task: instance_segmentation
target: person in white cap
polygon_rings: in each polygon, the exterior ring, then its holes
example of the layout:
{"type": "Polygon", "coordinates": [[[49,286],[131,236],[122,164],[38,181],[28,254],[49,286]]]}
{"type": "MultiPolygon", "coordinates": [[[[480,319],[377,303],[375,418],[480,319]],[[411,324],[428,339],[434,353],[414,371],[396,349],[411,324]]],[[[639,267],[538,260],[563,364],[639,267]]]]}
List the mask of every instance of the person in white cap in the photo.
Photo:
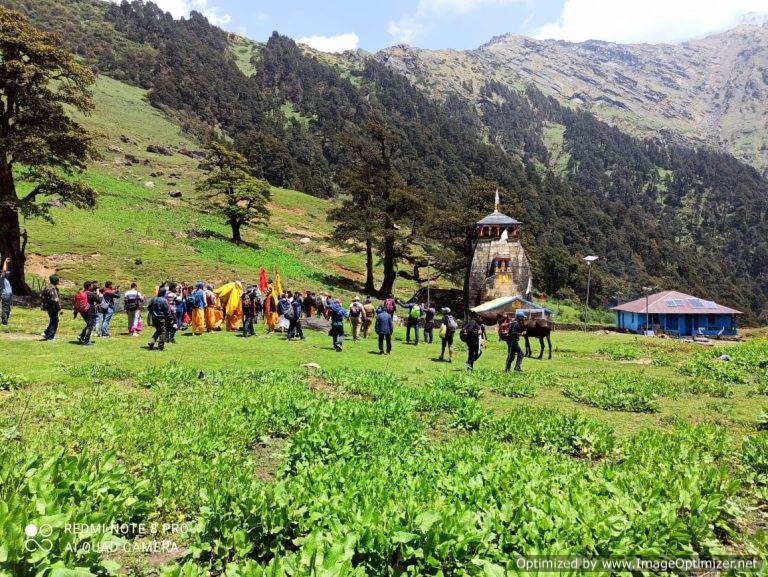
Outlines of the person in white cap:
{"type": "Polygon", "coordinates": [[[352,329],[353,341],[357,343],[360,339],[360,334],[362,325],[367,319],[367,315],[364,307],[360,301],[360,297],[356,296],[351,303],[349,310],[349,316],[352,329]]]}

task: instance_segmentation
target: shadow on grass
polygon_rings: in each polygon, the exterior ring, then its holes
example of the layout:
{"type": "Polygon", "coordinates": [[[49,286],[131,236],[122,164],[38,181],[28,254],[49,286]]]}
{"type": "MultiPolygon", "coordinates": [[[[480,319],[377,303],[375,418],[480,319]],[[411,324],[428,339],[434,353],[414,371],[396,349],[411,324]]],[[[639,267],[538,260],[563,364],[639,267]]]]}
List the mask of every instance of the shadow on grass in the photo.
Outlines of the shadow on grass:
{"type": "Polygon", "coordinates": [[[220,240],[231,244],[237,247],[244,247],[259,251],[262,247],[256,243],[243,240],[239,242],[235,242],[228,236],[215,231],[209,230],[198,231],[192,230],[186,231],[187,238],[194,239],[194,238],[213,239],[220,240]]]}

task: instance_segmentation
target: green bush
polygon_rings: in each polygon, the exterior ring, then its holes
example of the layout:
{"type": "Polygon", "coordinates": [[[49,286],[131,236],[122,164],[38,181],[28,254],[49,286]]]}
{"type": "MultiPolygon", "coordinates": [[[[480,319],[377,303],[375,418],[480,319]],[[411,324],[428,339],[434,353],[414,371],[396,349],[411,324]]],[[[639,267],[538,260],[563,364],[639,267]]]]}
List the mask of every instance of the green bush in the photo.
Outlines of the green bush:
{"type": "Polygon", "coordinates": [[[0,390],[4,390],[8,391],[22,388],[28,386],[30,382],[27,377],[23,375],[3,372],[0,372],[0,390]]]}
{"type": "Polygon", "coordinates": [[[652,378],[642,374],[615,373],[601,376],[593,380],[585,380],[573,381],[566,384],[562,391],[564,395],[578,402],[607,410],[633,412],[657,412],[659,408],[658,397],[665,389],[667,383],[659,379],[652,378]]]}

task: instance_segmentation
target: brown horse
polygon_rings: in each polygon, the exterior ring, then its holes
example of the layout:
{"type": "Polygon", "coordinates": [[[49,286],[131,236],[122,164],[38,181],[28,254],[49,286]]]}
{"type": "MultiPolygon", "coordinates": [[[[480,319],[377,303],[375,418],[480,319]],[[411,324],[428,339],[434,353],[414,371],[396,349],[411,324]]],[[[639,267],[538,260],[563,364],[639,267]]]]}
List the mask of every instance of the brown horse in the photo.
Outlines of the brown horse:
{"type": "Polygon", "coordinates": [[[539,319],[526,319],[522,321],[523,326],[525,331],[524,335],[525,339],[525,353],[527,357],[532,357],[532,349],[529,340],[531,337],[539,339],[540,345],[540,352],[538,359],[542,359],[544,351],[544,339],[546,338],[548,345],[549,354],[548,359],[551,360],[552,356],[552,348],[550,336],[555,324],[550,320],[541,318],[539,319]]]}

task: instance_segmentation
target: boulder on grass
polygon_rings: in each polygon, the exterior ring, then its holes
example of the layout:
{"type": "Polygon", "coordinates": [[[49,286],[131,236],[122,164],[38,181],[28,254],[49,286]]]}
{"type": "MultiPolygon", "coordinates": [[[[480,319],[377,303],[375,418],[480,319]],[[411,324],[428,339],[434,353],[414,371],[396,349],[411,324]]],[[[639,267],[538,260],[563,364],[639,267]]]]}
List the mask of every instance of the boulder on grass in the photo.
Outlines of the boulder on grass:
{"type": "Polygon", "coordinates": [[[300,365],[302,369],[303,368],[311,370],[319,370],[322,368],[319,364],[312,362],[309,363],[307,363],[300,365]]]}
{"type": "Polygon", "coordinates": [[[180,191],[176,190],[169,192],[169,196],[172,198],[181,198],[183,195],[184,194],[180,191]]]}
{"type": "Polygon", "coordinates": [[[148,189],[154,189],[155,187],[155,183],[151,181],[148,181],[144,182],[144,187],[148,189]]]}
{"type": "Polygon", "coordinates": [[[165,156],[172,156],[174,153],[169,147],[157,145],[150,145],[146,147],[146,151],[152,153],[165,156]]]}

